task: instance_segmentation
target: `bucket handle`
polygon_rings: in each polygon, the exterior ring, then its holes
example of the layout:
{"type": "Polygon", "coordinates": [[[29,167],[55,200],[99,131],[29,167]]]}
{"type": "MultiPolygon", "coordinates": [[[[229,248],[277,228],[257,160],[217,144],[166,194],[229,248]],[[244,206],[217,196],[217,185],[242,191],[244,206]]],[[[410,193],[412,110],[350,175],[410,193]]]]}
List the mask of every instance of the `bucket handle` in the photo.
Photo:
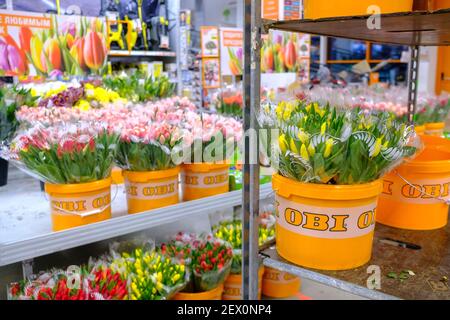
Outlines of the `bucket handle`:
{"type": "Polygon", "coordinates": [[[412,188],[418,191],[422,194],[424,194],[429,197],[443,202],[448,205],[450,205],[450,199],[445,199],[439,196],[433,196],[425,192],[421,189],[419,189],[414,185],[411,183],[401,175],[399,174],[397,170],[395,170],[395,174],[398,176],[406,183],[412,188]]]}
{"type": "MultiPolygon", "coordinates": [[[[75,215],[79,216],[83,218],[93,215],[98,214],[102,212],[109,207],[110,207],[112,202],[115,201],[116,197],[117,197],[119,188],[118,185],[115,185],[116,188],[115,191],[113,198],[110,202],[110,203],[106,205],[101,208],[82,213],[78,213],[53,206],[51,207],[54,209],[63,213],[70,215],[75,215]]],[[[51,203],[47,196],[47,195],[44,191],[44,198],[51,203]]]]}

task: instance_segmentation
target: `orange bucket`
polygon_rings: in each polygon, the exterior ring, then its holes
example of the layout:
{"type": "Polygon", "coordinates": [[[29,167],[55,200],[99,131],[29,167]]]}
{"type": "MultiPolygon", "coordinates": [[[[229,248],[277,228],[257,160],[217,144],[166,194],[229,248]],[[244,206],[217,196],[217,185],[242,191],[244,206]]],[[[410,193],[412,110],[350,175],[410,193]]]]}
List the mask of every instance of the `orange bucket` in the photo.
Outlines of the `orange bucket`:
{"type": "Polygon", "coordinates": [[[367,184],[351,185],[326,185],[298,182],[275,174],[272,181],[274,190],[276,194],[276,216],[277,220],[276,229],[276,247],[279,255],[285,259],[298,265],[323,270],[344,270],[356,268],[368,262],[371,257],[372,246],[378,197],[382,190],[382,181],[378,180],[367,184]]]}
{"type": "Polygon", "coordinates": [[[415,131],[418,135],[422,135],[424,134],[426,129],[425,125],[421,125],[419,126],[415,126],[415,131]]]}
{"type": "Polygon", "coordinates": [[[354,16],[367,15],[369,7],[374,5],[379,7],[382,14],[401,12],[407,12],[412,11],[413,5],[413,0],[357,0],[359,1],[347,0],[334,1],[326,0],[305,0],[304,4],[305,10],[305,19],[314,19],[334,17],[345,16],[354,16]]]}
{"type": "Polygon", "coordinates": [[[444,135],[445,123],[443,122],[438,122],[436,123],[429,123],[425,124],[426,129],[425,130],[425,134],[428,135],[441,137],[444,135]]]}
{"type": "Polygon", "coordinates": [[[182,169],[183,200],[186,201],[194,200],[219,194],[225,193],[229,191],[229,164],[215,164],[199,163],[197,164],[183,164],[182,169]]]}
{"type": "Polygon", "coordinates": [[[102,221],[111,218],[111,178],[88,183],[74,184],[45,184],[45,190],[49,195],[51,206],[52,225],[54,231],[59,231],[102,221]]]}
{"type": "MultiPolygon", "coordinates": [[[[242,292],[241,294],[242,286],[242,274],[230,274],[225,281],[224,286],[224,291],[222,297],[223,300],[242,300],[242,292]]],[[[261,266],[258,271],[258,299],[261,300],[262,288],[262,280],[264,272],[264,266],[261,266]]]]}
{"type": "Polygon", "coordinates": [[[288,273],[271,268],[265,266],[265,270],[262,283],[262,292],[264,296],[275,298],[286,298],[290,297],[299,292],[300,288],[301,282],[300,278],[288,273]]]}
{"type": "Polygon", "coordinates": [[[425,150],[414,159],[405,163],[384,177],[384,186],[383,193],[380,198],[379,207],[377,214],[377,222],[397,228],[413,230],[432,230],[441,228],[447,225],[449,207],[444,200],[450,200],[450,152],[449,141],[442,138],[432,137],[423,137],[425,142],[425,150]],[[436,139],[441,140],[442,143],[440,147],[436,139]]]}
{"type": "Polygon", "coordinates": [[[178,181],[180,169],[179,167],[174,167],[176,168],[166,170],[142,172],[124,171],[125,183],[127,196],[128,210],[129,215],[142,212],[179,203],[179,198],[178,181]]]}
{"type": "Polygon", "coordinates": [[[124,182],[123,172],[122,169],[118,168],[119,167],[114,167],[111,172],[112,183],[117,185],[119,184],[123,184],[124,182]]]}
{"type": "Polygon", "coordinates": [[[224,289],[224,285],[222,284],[216,288],[212,290],[204,292],[196,293],[188,293],[180,292],[175,295],[172,299],[175,300],[221,300],[222,298],[222,294],[224,289]]]}

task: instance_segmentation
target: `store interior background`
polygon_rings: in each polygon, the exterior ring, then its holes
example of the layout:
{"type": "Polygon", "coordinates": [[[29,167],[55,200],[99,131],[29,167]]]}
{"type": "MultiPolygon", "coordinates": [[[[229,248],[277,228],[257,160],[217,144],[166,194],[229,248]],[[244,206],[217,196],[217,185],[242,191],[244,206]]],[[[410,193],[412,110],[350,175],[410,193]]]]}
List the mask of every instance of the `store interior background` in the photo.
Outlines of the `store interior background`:
{"type": "MultiPolygon", "coordinates": [[[[372,57],[367,53],[367,43],[341,39],[325,39],[318,37],[311,37],[311,77],[315,74],[321,62],[327,63],[333,71],[342,71],[358,61],[368,58],[372,60],[382,60],[389,59],[400,60],[401,52],[408,48],[387,48],[387,46],[372,45],[372,53],[380,52],[387,55],[372,57]],[[388,52],[395,52],[396,56],[392,58],[388,52]],[[326,42],[326,48],[322,47],[326,42]]],[[[176,10],[176,6],[180,4],[180,9],[192,9],[195,30],[199,31],[200,26],[242,27],[243,7],[243,1],[215,0],[169,0],[170,11],[176,10]]],[[[34,270],[44,270],[54,267],[63,267],[85,261],[91,256],[102,255],[107,249],[112,239],[34,259],[34,270]]],[[[421,49],[421,55],[419,77],[419,92],[438,92],[446,87],[439,83],[439,76],[447,66],[442,62],[449,49],[440,53],[437,47],[430,47],[421,49]]],[[[147,232],[126,236],[130,238],[138,235],[145,234],[157,239],[164,239],[167,234],[173,234],[182,229],[186,231],[199,232],[210,229],[209,218],[200,216],[194,221],[183,221],[145,231],[147,232]]],[[[315,299],[340,298],[352,299],[356,297],[336,289],[323,288],[317,284],[313,285],[308,281],[302,281],[302,293],[315,299]]],[[[48,1],[10,0],[0,0],[0,9],[6,9],[12,4],[15,10],[34,12],[46,12],[55,10],[48,1]]],[[[408,64],[403,61],[397,61],[382,69],[379,79],[384,82],[393,82],[400,85],[405,83],[407,76],[408,64]]],[[[7,284],[22,277],[22,264],[18,263],[0,268],[0,288],[6,288],[7,284]]],[[[77,0],[83,10],[82,15],[97,16],[101,9],[101,0],[77,0]]],[[[177,38],[172,31],[170,41],[172,48],[177,48],[177,38]]],[[[9,179],[14,180],[23,174],[14,170],[9,179]]],[[[30,178],[29,182],[35,188],[39,188],[39,181],[30,178]]],[[[65,9],[72,0],[61,0],[61,6],[65,9]]],[[[0,299],[6,299],[6,290],[0,290],[0,299]]],[[[229,211],[222,214],[230,214],[229,211]]]]}

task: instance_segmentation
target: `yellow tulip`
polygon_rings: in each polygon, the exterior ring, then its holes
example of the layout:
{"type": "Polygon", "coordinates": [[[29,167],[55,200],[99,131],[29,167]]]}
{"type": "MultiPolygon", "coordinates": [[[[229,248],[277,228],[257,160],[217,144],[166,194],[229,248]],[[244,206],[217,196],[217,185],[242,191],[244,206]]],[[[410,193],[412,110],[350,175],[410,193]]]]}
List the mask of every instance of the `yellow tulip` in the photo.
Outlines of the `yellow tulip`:
{"type": "Polygon", "coordinates": [[[324,158],[328,158],[331,154],[332,148],[334,144],[332,139],[328,139],[325,144],[324,158]]]}
{"type": "Polygon", "coordinates": [[[381,150],[382,143],[382,139],[380,138],[379,137],[376,141],[374,148],[374,151],[372,157],[373,158],[379,155],[379,154],[381,150]]]}
{"type": "Polygon", "coordinates": [[[306,147],[305,144],[302,144],[300,151],[300,153],[301,157],[308,161],[309,161],[309,155],[306,147]]]}
{"type": "Polygon", "coordinates": [[[281,150],[283,154],[285,154],[287,150],[287,143],[286,138],[284,134],[283,134],[279,136],[279,142],[280,150],[281,150]]]}
{"type": "Polygon", "coordinates": [[[321,127],[321,135],[324,135],[326,131],[327,128],[327,124],[328,123],[324,122],[321,127]]]}
{"type": "Polygon", "coordinates": [[[45,72],[45,69],[42,63],[41,57],[43,49],[43,44],[41,40],[38,36],[34,35],[31,39],[30,46],[31,56],[34,66],[41,72],[45,72]]]}
{"type": "Polygon", "coordinates": [[[308,148],[308,152],[310,156],[314,156],[315,154],[315,149],[313,145],[311,144],[309,144],[308,148]]]}
{"type": "Polygon", "coordinates": [[[291,139],[290,142],[290,150],[294,153],[298,154],[298,150],[296,145],[294,139],[291,139]]]}
{"type": "Polygon", "coordinates": [[[300,130],[298,134],[298,137],[301,142],[305,144],[308,141],[309,137],[307,133],[306,133],[302,130],[300,130]]]}

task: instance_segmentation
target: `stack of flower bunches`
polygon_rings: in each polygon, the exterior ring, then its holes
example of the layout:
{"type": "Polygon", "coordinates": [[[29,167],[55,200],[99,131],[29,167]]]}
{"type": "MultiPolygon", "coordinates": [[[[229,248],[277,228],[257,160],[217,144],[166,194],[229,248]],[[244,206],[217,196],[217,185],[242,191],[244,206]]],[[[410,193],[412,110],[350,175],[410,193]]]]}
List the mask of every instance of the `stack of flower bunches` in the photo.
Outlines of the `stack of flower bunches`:
{"type": "Polygon", "coordinates": [[[188,286],[184,291],[191,292],[203,292],[212,290],[216,288],[224,282],[230,271],[232,256],[232,250],[231,245],[210,235],[198,236],[194,234],[188,234],[180,232],[168,243],[161,246],[162,253],[171,257],[175,257],[187,265],[192,273],[190,277],[190,282],[188,286]]]}
{"type": "Polygon", "coordinates": [[[140,248],[136,248],[131,254],[122,252],[121,256],[114,259],[110,266],[112,270],[118,272],[123,276],[129,278],[130,286],[129,298],[132,300],[160,300],[167,299],[180,290],[186,285],[186,273],[185,266],[166,257],[154,251],[145,251],[140,248]]]}
{"type": "Polygon", "coordinates": [[[280,152],[279,161],[279,170],[282,175],[288,178],[303,182],[330,184],[356,184],[365,183],[376,180],[406,156],[414,155],[416,148],[408,145],[414,129],[398,122],[392,114],[376,113],[369,113],[356,109],[349,111],[342,110],[328,105],[322,106],[316,103],[308,103],[304,101],[287,103],[282,101],[278,106],[265,106],[263,120],[271,119],[270,123],[280,130],[279,143],[280,152]]]}
{"type": "MultiPolygon", "coordinates": [[[[238,220],[233,221],[226,221],[221,223],[213,228],[213,232],[215,237],[223,240],[231,244],[233,248],[233,259],[231,269],[231,274],[240,274],[242,269],[242,222],[238,220]]],[[[259,237],[258,241],[260,246],[264,245],[266,243],[274,238],[275,234],[274,223],[270,224],[259,225],[259,237]]]]}

